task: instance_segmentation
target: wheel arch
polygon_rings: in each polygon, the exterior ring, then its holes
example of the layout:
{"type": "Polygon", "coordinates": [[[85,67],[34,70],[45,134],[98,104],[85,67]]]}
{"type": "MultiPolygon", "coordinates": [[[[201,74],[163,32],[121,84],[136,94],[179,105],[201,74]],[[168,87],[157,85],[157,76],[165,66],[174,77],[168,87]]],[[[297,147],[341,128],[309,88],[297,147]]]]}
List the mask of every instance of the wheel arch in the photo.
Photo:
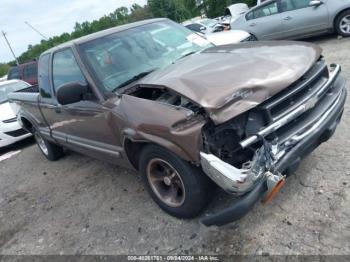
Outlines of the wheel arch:
{"type": "Polygon", "coordinates": [[[259,41],[258,37],[256,36],[257,35],[251,32],[247,32],[256,39],[255,40],[255,41],[259,41]]]}
{"type": "Polygon", "coordinates": [[[34,126],[32,122],[26,117],[24,116],[20,116],[20,123],[22,127],[22,128],[31,133],[33,133],[33,130],[34,126]]]}
{"type": "Polygon", "coordinates": [[[154,145],[159,146],[175,154],[182,159],[189,162],[195,162],[195,160],[191,159],[187,153],[182,149],[174,144],[171,143],[170,144],[168,140],[166,143],[162,143],[162,141],[158,142],[153,141],[149,140],[133,140],[133,139],[129,137],[125,137],[123,145],[124,145],[125,154],[129,161],[132,166],[137,170],[139,170],[139,163],[141,152],[146,145],[154,145]]]}
{"type": "Polygon", "coordinates": [[[337,31],[337,24],[336,24],[338,19],[344,12],[349,11],[350,11],[350,6],[349,6],[345,8],[337,12],[338,13],[334,16],[333,23],[333,28],[336,33],[337,31]]]}
{"type": "Polygon", "coordinates": [[[131,165],[137,170],[139,170],[139,164],[140,154],[142,150],[145,146],[149,145],[151,143],[145,142],[136,142],[129,138],[125,138],[124,141],[124,148],[126,156],[128,159],[131,165]]]}

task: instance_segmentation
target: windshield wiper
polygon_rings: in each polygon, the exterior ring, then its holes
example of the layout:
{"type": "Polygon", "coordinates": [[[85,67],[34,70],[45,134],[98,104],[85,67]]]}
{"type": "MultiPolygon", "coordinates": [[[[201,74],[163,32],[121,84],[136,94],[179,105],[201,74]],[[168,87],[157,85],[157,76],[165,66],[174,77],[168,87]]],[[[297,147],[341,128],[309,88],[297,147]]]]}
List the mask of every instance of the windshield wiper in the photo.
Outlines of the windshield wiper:
{"type": "Polygon", "coordinates": [[[141,79],[151,73],[157,69],[153,69],[148,71],[142,72],[134,76],[128,80],[119,85],[115,88],[114,87],[113,92],[120,88],[121,88],[130,84],[136,81],[141,79]]]}

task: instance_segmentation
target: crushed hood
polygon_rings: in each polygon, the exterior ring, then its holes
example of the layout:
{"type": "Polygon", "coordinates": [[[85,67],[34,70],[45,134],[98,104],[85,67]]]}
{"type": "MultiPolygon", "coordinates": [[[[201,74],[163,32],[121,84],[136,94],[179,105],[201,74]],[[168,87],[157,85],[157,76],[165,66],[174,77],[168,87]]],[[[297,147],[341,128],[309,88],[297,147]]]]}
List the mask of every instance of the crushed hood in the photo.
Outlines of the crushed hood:
{"type": "Polygon", "coordinates": [[[184,96],[203,107],[207,111],[214,122],[219,123],[226,121],[256,106],[287,87],[304,75],[319,58],[322,50],[316,45],[300,42],[285,41],[281,42],[251,42],[233,45],[217,46],[184,58],[169,67],[156,71],[141,80],[139,84],[146,84],[164,86],[184,96]]]}

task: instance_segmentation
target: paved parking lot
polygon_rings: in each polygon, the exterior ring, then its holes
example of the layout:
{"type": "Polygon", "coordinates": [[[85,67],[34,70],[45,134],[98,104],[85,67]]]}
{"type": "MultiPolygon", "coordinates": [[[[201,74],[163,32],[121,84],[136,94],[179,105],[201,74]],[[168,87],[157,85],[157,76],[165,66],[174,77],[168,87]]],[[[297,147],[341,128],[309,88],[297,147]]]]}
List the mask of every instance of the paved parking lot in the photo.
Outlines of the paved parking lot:
{"type": "MultiPolygon", "coordinates": [[[[71,152],[58,162],[47,162],[31,139],[0,151],[0,157],[9,152],[20,150],[18,154],[0,162],[0,254],[204,254],[350,254],[350,116],[350,101],[348,99],[342,122],[333,138],[327,143],[320,147],[304,161],[295,175],[289,178],[285,187],[273,203],[267,206],[258,205],[241,221],[219,228],[215,227],[207,228],[199,223],[197,219],[186,221],[175,219],[162,212],[150,199],[136,173],[71,152]]],[[[334,35],[310,40],[322,46],[328,63],[340,63],[343,67],[343,75],[350,81],[350,39],[337,39],[334,35]]],[[[214,201],[221,201],[222,195],[216,197],[214,201]]]]}

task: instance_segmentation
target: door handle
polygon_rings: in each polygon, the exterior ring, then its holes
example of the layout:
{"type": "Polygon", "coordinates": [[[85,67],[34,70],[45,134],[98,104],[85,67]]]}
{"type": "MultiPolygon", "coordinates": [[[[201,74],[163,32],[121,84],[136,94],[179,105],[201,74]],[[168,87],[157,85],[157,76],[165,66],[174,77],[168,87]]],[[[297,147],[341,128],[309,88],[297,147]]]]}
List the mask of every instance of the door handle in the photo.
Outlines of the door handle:
{"type": "Polygon", "coordinates": [[[287,21],[292,19],[292,17],[288,16],[283,19],[287,21]]]}
{"type": "Polygon", "coordinates": [[[253,27],[256,26],[256,23],[251,23],[249,26],[253,27]]]}

